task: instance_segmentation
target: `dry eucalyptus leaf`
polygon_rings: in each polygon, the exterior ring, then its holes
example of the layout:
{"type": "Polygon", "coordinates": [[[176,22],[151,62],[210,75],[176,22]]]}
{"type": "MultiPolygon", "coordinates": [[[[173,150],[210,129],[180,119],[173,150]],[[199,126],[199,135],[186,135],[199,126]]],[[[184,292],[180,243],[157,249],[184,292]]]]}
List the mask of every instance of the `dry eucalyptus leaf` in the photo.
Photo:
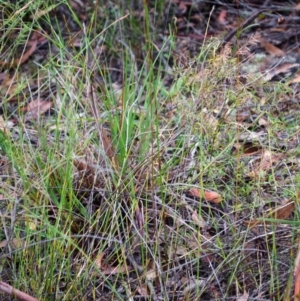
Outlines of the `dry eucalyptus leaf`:
{"type": "MultiPolygon", "coordinates": [[[[269,81],[274,78],[277,74],[278,75],[282,73],[286,73],[288,72],[293,68],[298,68],[299,66],[299,64],[297,63],[283,63],[278,66],[267,71],[265,77],[264,75],[264,79],[265,81],[269,81]]],[[[289,81],[288,83],[290,83],[289,81]]]]}
{"type": "Polygon", "coordinates": [[[285,52],[280,49],[272,44],[262,39],[260,39],[261,46],[270,54],[276,56],[281,57],[285,55],[285,52]]]}
{"type": "Polygon", "coordinates": [[[213,191],[208,191],[202,190],[195,188],[191,188],[188,192],[188,194],[194,197],[201,198],[203,198],[208,201],[214,203],[220,203],[222,200],[221,196],[217,193],[213,191]]]}
{"type": "Polygon", "coordinates": [[[273,211],[271,216],[274,218],[279,219],[287,219],[293,212],[295,208],[295,205],[293,201],[291,201],[286,204],[275,209],[275,211],[273,211]]]}
{"type": "Polygon", "coordinates": [[[52,105],[52,102],[38,99],[31,101],[24,109],[27,113],[26,118],[27,120],[34,119],[38,119],[39,117],[50,109],[52,105]]]}

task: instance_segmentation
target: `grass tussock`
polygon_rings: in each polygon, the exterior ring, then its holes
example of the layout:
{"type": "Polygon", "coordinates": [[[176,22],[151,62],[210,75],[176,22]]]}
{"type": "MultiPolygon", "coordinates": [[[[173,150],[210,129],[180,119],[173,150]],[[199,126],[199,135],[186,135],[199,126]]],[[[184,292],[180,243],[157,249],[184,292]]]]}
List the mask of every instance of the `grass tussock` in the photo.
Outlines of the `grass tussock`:
{"type": "Polygon", "coordinates": [[[276,217],[286,220],[276,210],[286,201],[298,203],[299,180],[298,174],[299,147],[292,143],[299,135],[298,114],[287,114],[298,110],[297,104],[290,100],[294,92],[288,85],[265,82],[262,75],[242,72],[249,56],[248,47],[257,42],[254,36],[236,51],[229,44],[224,48],[217,39],[206,40],[196,58],[176,55],[175,37],[171,34],[166,37],[155,33],[154,27],[162,24],[166,8],[158,4],[148,7],[143,1],[138,9],[111,2],[104,7],[97,3],[89,7],[91,24],[83,26],[69,1],[53,2],[49,7],[42,4],[14,4],[20,8],[7,9],[1,41],[1,53],[14,57],[19,54],[17,50],[29,41],[32,34],[38,31],[48,39],[47,47],[42,44],[32,61],[7,70],[4,77],[1,110],[3,118],[0,135],[1,159],[0,173],[1,219],[0,237],[1,279],[41,300],[180,300],[221,300],[235,298],[246,290],[252,298],[279,299],[289,296],[296,240],[298,235],[295,222],[298,218],[297,209],[289,217],[291,224],[276,223],[276,217]],[[218,202],[208,201],[207,192],[217,192],[218,202]],[[280,132],[285,132],[288,138],[281,139],[280,132]],[[10,39],[16,33],[17,39],[10,39]]]}

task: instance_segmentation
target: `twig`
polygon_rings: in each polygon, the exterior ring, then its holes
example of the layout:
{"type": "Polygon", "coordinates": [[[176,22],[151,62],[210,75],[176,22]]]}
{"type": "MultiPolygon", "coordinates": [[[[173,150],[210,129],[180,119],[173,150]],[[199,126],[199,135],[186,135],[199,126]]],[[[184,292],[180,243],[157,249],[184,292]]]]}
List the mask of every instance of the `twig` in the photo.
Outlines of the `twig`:
{"type": "Polygon", "coordinates": [[[19,290],[14,288],[8,284],[4,282],[0,281],[0,291],[2,291],[12,296],[18,300],[23,301],[39,301],[39,300],[19,290]]]}
{"type": "Polygon", "coordinates": [[[239,30],[241,30],[248,26],[259,14],[266,10],[267,9],[263,9],[258,11],[252,15],[244,22],[239,26],[230,31],[224,38],[221,44],[221,48],[225,46],[226,42],[227,44],[237,32],[239,30]]]}

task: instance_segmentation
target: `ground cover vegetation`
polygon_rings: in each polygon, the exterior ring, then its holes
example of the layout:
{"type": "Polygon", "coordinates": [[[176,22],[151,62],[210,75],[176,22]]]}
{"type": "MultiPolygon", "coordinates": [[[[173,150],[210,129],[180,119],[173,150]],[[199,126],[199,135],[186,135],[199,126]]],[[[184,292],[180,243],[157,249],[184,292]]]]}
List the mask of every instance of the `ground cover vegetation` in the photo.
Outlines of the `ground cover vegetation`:
{"type": "Polygon", "coordinates": [[[299,169],[300,152],[299,55],[300,12],[298,2],[254,1],[123,1],[38,0],[34,1],[1,1],[0,68],[0,178],[0,300],[9,300],[285,300],[298,299],[300,284],[298,251],[300,182],[299,169]]]}

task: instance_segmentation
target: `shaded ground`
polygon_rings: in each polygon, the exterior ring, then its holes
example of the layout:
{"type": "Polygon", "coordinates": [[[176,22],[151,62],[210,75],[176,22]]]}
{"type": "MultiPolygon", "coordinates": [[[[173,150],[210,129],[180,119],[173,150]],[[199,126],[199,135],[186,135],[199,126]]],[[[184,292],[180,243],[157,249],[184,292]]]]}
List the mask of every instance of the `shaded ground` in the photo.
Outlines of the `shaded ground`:
{"type": "MultiPolygon", "coordinates": [[[[22,204],[25,190],[33,204],[32,208],[43,205],[34,185],[42,180],[42,167],[52,174],[48,183],[51,199],[47,205],[49,224],[40,222],[35,230],[42,232],[56,221],[59,207],[54,198],[60,199],[61,170],[53,171],[46,163],[47,153],[43,147],[58,144],[56,153],[61,154],[69,132],[61,132],[59,138],[54,128],[59,125],[54,119],[61,114],[58,95],[66,93],[69,97],[68,105],[80,97],[82,101],[76,112],[98,119],[96,106],[100,113],[111,110],[104,103],[107,83],[111,82],[115,93],[123,89],[128,62],[121,53],[124,49],[134,64],[133,84],[142,85],[146,75],[141,71],[153,63],[157,75],[161,70],[166,95],[160,97],[159,118],[160,142],[144,161],[136,159],[142,140],[137,134],[132,147],[136,155],[129,165],[132,171],[122,178],[122,189],[103,180],[110,177],[109,167],[117,167],[110,121],[105,119],[105,125],[86,148],[78,149],[78,158],[71,161],[75,171],[72,185],[74,193],[82,205],[97,222],[82,214],[81,205],[61,216],[67,221],[71,211],[73,215],[69,234],[74,235],[74,241],[97,265],[86,272],[81,252],[75,248],[69,252],[72,279],[87,272],[80,283],[72,282],[67,275],[60,276],[55,289],[53,285],[45,286],[45,300],[62,300],[67,291],[73,289],[72,296],[84,300],[128,300],[130,295],[133,300],[290,300],[292,294],[292,278],[298,238],[299,164],[300,157],[299,138],[300,105],[299,100],[299,55],[300,13],[294,2],[258,1],[239,2],[238,6],[226,0],[221,4],[210,1],[195,2],[174,0],[161,5],[149,2],[149,19],[145,18],[145,5],[139,2],[130,5],[120,2],[97,3],[99,20],[89,27],[89,13],[95,10],[93,5],[85,7],[80,1],[68,1],[73,12],[64,5],[49,10],[49,18],[40,18],[34,28],[6,29],[1,48],[1,89],[3,128],[1,136],[2,216],[3,229],[1,239],[14,239],[13,228],[28,225],[22,213],[14,220],[21,208],[11,203],[12,196],[22,204]],[[23,140],[28,156],[11,159],[6,142],[23,140]],[[31,163],[30,148],[42,151],[36,163],[27,165],[27,174],[19,173],[16,167],[26,159],[31,163]],[[109,161],[96,154],[93,148],[102,147],[109,161]],[[120,212],[115,220],[105,213],[120,212]],[[134,196],[128,187],[134,178],[134,196]],[[24,187],[23,176],[29,179],[29,187],[24,187]],[[122,26],[108,26],[118,19],[122,26]],[[147,21],[151,31],[141,30],[147,21]],[[207,190],[217,193],[212,199],[207,194],[207,190]],[[108,237],[106,223],[113,229],[108,237]],[[86,77],[85,69],[94,71],[86,77]],[[85,44],[85,37],[94,42],[85,44]],[[60,48],[66,49],[62,58],[60,48]],[[16,38],[25,42],[16,44],[16,38]]],[[[19,262],[13,259],[14,247],[5,243],[1,245],[3,265],[1,279],[15,286],[19,262]]],[[[24,276],[30,284],[20,288],[35,296],[39,287],[38,282],[29,272],[24,276]]],[[[146,92],[135,111],[138,121],[149,112],[144,106],[146,92]]],[[[32,22],[32,11],[22,15],[22,25],[32,22]]],[[[34,263],[34,248],[21,245],[34,263]]],[[[98,131],[97,126],[85,129],[86,136],[98,131]]],[[[119,110],[121,102],[118,98],[114,109],[119,110]]],[[[63,257],[65,250],[57,250],[58,257],[63,257]]],[[[45,266],[40,265],[35,272],[40,273],[45,266]]]]}

